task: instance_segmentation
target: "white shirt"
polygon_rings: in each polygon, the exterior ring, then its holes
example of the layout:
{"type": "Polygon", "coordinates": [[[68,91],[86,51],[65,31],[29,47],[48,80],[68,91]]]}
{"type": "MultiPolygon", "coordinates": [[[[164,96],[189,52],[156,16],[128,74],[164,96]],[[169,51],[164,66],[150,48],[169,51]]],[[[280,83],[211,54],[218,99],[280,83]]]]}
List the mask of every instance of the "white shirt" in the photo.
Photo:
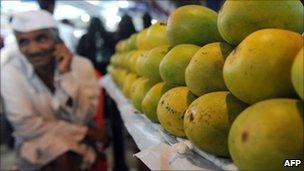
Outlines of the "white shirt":
{"type": "Polygon", "coordinates": [[[38,169],[70,150],[82,155],[88,163],[95,161],[95,154],[92,149],[85,145],[80,143],[87,131],[87,127],[83,125],[88,123],[96,113],[97,104],[99,92],[98,85],[92,64],[85,58],[74,56],[71,65],[71,71],[63,75],[55,74],[54,82],[56,91],[53,95],[34,71],[32,66],[17,48],[8,52],[1,51],[1,93],[4,103],[4,109],[8,119],[13,126],[17,144],[17,165],[19,170],[29,170],[38,169]],[[70,106],[65,105],[69,97],[72,99],[74,105],[70,106]]]}

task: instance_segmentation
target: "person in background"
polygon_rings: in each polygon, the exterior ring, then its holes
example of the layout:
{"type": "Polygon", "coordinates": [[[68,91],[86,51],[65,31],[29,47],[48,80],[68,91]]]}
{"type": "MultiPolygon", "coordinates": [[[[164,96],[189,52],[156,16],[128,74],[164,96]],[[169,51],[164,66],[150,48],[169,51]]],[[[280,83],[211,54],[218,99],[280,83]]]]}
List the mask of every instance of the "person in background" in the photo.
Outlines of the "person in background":
{"type": "Polygon", "coordinates": [[[151,19],[152,21],[150,14],[147,12],[145,12],[143,16],[143,28],[148,28],[151,24],[151,19]]]}
{"type": "Polygon", "coordinates": [[[176,8],[187,5],[202,5],[203,0],[179,0],[181,1],[170,0],[175,6],[176,8]]]}
{"type": "Polygon", "coordinates": [[[100,19],[96,17],[92,17],[86,34],[83,35],[80,39],[76,49],[77,49],[77,54],[84,56],[85,56],[90,59],[90,60],[94,65],[95,68],[104,75],[106,72],[106,67],[109,63],[110,59],[109,61],[110,56],[114,53],[114,47],[113,38],[111,34],[112,33],[107,32],[103,24],[100,19]]]}
{"type": "Polygon", "coordinates": [[[116,32],[117,36],[117,40],[116,41],[122,40],[127,38],[133,34],[134,33],[136,33],[136,30],[131,17],[127,14],[125,14],[121,19],[121,20],[118,25],[117,34],[116,32]]]}
{"type": "Polygon", "coordinates": [[[217,1],[211,0],[206,0],[206,6],[211,9],[218,12],[220,9],[220,8],[224,2],[224,0],[215,0],[217,1]]]}
{"type": "Polygon", "coordinates": [[[17,161],[16,165],[18,170],[79,170],[89,168],[94,163],[96,156],[94,149],[94,144],[106,142],[106,134],[105,129],[96,128],[92,122],[92,119],[96,112],[99,90],[93,67],[89,60],[79,56],[73,55],[60,39],[56,27],[56,23],[52,16],[49,12],[42,10],[37,11],[29,11],[14,14],[11,26],[16,37],[18,47],[10,53],[1,54],[1,60],[3,55],[11,55],[4,63],[1,62],[1,96],[3,99],[4,110],[9,122],[13,125],[16,141],[17,161]]]}
{"type": "MultiPolygon", "coordinates": [[[[74,53],[76,52],[76,48],[78,41],[76,37],[74,35],[74,28],[71,26],[67,24],[60,22],[58,22],[57,25],[58,31],[59,29],[59,34],[63,41],[69,49],[70,51],[74,53]]],[[[40,9],[45,10],[52,14],[53,16],[55,7],[56,0],[37,0],[40,9]]]]}
{"type": "Polygon", "coordinates": [[[74,23],[67,19],[63,19],[60,21],[64,24],[68,25],[72,27],[75,27],[74,23]]]}
{"type": "Polygon", "coordinates": [[[0,48],[1,50],[4,46],[4,39],[0,34],[0,48]]]}

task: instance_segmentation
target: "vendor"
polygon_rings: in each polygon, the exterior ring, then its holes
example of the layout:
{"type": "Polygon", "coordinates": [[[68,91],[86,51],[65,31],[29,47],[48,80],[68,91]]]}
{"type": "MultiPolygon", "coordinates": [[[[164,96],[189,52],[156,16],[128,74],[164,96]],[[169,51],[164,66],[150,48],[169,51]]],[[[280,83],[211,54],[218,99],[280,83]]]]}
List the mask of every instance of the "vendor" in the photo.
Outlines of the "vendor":
{"type": "Polygon", "coordinates": [[[85,140],[92,142],[104,142],[106,138],[106,134],[104,129],[97,129],[91,122],[96,110],[99,92],[99,89],[92,64],[86,59],[72,54],[60,39],[56,28],[56,24],[51,14],[43,10],[31,11],[14,14],[11,25],[17,41],[18,47],[9,53],[1,53],[1,59],[4,59],[2,55],[10,55],[5,62],[1,62],[1,93],[4,103],[5,113],[9,121],[13,126],[16,139],[17,161],[16,165],[18,170],[78,170],[90,167],[94,161],[96,155],[92,147],[85,140]]]}

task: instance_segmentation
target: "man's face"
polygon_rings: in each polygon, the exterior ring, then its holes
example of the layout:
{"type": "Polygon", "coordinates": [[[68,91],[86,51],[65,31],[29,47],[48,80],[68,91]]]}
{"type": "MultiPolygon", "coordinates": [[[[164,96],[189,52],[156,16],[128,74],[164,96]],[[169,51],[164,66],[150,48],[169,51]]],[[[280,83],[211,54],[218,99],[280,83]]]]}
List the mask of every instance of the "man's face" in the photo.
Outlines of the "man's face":
{"type": "Polygon", "coordinates": [[[54,58],[53,54],[55,46],[55,38],[53,30],[49,29],[40,29],[42,30],[38,30],[29,32],[17,32],[15,33],[18,45],[20,50],[34,67],[35,68],[40,67],[44,67],[49,65],[53,62],[54,58]]]}

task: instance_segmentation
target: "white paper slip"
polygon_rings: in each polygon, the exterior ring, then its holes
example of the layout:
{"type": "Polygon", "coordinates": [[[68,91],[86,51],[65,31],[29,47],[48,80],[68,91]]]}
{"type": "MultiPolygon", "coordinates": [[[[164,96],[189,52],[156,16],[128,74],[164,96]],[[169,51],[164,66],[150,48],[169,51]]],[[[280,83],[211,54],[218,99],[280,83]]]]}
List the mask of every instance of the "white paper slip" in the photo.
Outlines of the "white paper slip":
{"type": "Polygon", "coordinates": [[[202,160],[191,154],[180,154],[177,149],[171,146],[164,143],[162,143],[156,146],[152,147],[151,147],[136,154],[134,155],[137,157],[142,161],[152,170],[185,170],[196,170],[194,171],[203,170],[217,170],[219,169],[215,168],[213,164],[206,160],[202,160]]]}

